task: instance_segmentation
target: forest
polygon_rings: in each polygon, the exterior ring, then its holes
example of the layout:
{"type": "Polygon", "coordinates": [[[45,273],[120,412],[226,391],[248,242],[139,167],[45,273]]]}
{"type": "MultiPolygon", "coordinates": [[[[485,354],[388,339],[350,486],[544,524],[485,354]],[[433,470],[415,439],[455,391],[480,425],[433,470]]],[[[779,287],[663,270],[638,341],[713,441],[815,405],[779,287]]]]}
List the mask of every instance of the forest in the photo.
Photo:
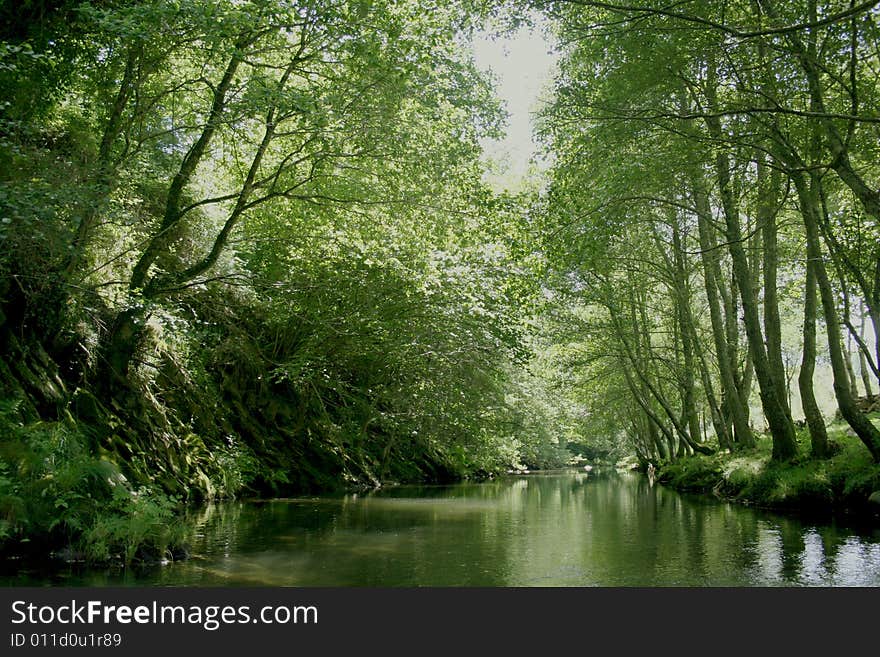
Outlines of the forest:
{"type": "Polygon", "coordinates": [[[410,482],[444,482],[589,462],[656,467],[669,485],[817,504],[880,502],[880,113],[880,1],[714,0],[703,1],[477,0],[6,0],[0,11],[0,552],[72,550],[90,560],[143,558],[175,549],[175,517],[185,506],[230,498],[279,496],[410,482]],[[505,112],[489,73],[476,66],[470,42],[479,32],[505,33],[539,18],[552,38],[559,64],[534,121],[547,166],[519,185],[491,185],[481,142],[504,134],[505,112]]]}

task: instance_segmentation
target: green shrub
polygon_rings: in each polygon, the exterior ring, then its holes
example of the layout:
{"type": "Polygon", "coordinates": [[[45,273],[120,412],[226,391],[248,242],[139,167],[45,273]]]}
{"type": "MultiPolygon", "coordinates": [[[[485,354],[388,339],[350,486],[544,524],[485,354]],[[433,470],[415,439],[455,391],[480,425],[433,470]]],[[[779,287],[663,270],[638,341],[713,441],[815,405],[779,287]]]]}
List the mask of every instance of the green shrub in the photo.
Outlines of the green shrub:
{"type": "Polygon", "coordinates": [[[721,479],[721,463],[718,456],[710,456],[696,455],[662,466],[660,480],[676,489],[707,492],[714,489],[721,479]]]}
{"type": "Polygon", "coordinates": [[[219,471],[219,494],[224,497],[234,497],[252,483],[258,474],[261,465],[249,447],[236,440],[233,436],[229,436],[227,440],[228,445],[215,449],[213,455],[214,461],[219,471]]]}
{"type": "Polygon", "coordinates": [[[831,488],[840,498],[860,502],[866,500],[871,493],[880,489],[880,465],[873,462],[868,452],[859,441],[853,439],[844,443],[840,453],[829,462],[828,475],[831,488]]]}
{"type": "Polygon", "coordinates": [[[791,498],[798,503],[815,507],[826,507],[830,505],[834,502],[834,494],[826,477],[818,476],[813,476],[800,478],[792,482],[791,493],[791,498]]]}
{"type": "Polygon", "coordinates": [[[89,561],[106,561],[119,559],[129,565],[136,557],[149,561],[161,560],[171,555],[172,548],[183,544],[186,532],[184,524],[173,522],[177,505],[171,498],[143,487],[134,493],[121,486],[116,486],[112,502],[98,514],[89,528],[85,531],[81,540],[82,551],[89,561]]]}
{"type": "Polygon", "coordinates": [[[745,490],[753,480],[754,476],[753,472],[745,469],[735,468],[729,471],[724,477],[723,488],[723,492],[727,495],[738,497],[742,495],[745,490]]]}
{"type": "Polygon", "coordinates": [[[128,563],[137,558],[160,558],[169,548],[183,541],[182,529],[172,521],[176,504],[172,499],[143,488],[134,493],[115,465],[90,453],[88,439],[74,424],[61,422],[22,423],[18,415],[18,401],[0,401],[0,550],[21,551],[24,545],[38,544],[43,552],[64,548],[73,554],[82,552],[87,559],[99,561],[117,557],[128,563]]]}
{"type": "Polygon", "coordinates": [[[76,429],[59,422],[38,422],[25,424],[17,420],[18,401],[5,401],[0,408],[0,507],[3,519],[3,537],[7,541],[26,537],[54,543],[64,540],[68,543],[90,523],[97,509],[111,498],[110,482],[120,474],[111,463],[92,457],[85,446],[89,443],[76,429]]]}
{"type": "Polygon", "coordinates": [[[740,497],[749,501],[760,504],[768,504],[779,500],[780,496],[778,474],[775,468],[767,466],[752,476],[751,480],[744,486],[740,493],[740,497]]]}

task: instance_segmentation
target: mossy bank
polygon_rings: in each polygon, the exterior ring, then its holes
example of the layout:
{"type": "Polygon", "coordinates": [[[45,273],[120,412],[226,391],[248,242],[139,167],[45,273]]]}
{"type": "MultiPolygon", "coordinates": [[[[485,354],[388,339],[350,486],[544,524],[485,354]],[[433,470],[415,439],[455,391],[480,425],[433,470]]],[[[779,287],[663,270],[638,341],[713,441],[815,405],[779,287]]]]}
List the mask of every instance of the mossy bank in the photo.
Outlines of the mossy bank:
{"type": "MultiPolygon", "coordinates": [[[[457,418],[416,413],[405,396],[392,405],[376,398],[374,385],[356,386],[355,381],[368,374],[360,363],[327,360],[318,381],[276,377],[277,365],[260,353],[260,322],[241,313],[238,324],[227,317],[217,335],[200,334],[198,354],[189,349],[196,338],[167,329],[142,355],[144,376],[109,394],[82,363],[52,356],[37,342],[21,340],[2,330],[4,359],[0,359],[0,555],[43,559],[51,555],[69,561],[132,563],[178,559],[187,554],[186,528],[173,520],[186,506],[220,499],[281,496],[376,487],[391,482],[446,482],[500,472],[510,467],[559,466],[568,454],[562,446],[528,439],[526,424],[516,437],[497,433],[459,407],[457,418]]],[[[235,313],[227,298],[224,313],[235,313]]]]}
{"type": "MultiPolygon", "coordinates": [[[[709,455],[695,455],[670,463],[661,464],[657,470],[657,481],[676,490],[711,494],[743,503],[762,507],[803,512],[839,512],[871,515],[880,513],[880,466],[872,460],[862,444],[839,424],[833,424],[829,429],[833,454],[827,459],[814,459],[809,456],[809,435],[804,431],[799,434],[799,455],[789,462],[772,462],[770,440],[760,439],[755,450],[731,453],[725,452],[709,455]]],[[[877,423],[878,415],[874,413],[873,420],[877,423]]]]}

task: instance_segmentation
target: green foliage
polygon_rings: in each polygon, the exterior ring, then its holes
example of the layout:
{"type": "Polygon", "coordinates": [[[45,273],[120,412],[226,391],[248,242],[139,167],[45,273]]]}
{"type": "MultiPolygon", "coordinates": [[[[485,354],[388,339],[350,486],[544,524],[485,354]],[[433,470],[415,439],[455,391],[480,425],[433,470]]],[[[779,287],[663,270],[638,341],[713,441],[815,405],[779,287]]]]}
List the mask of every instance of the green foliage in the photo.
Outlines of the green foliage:
{"type": "Polygon", "coordinates": [[[860,444],[845,434],[838,434],[837,439],[843,446],[828,464],[827,475],[831,487],[837,496],[846,499],[866,499],[874,492],[880,490],[880,464],[873,463],[869,455],[862,449],[860,444]]]}
{"type": "Polygon", "coordinates": [[[110,494],[109,481],[116,473],[109,463],[93,459],[86,453],[84,438],[73,429],[60,423],[41,422],[25,425],[16,420],[18,403],[7,400],[0,414],[0,425],[3,437],[0,443],[3,471],[1,504],[4,510],[4,525],[7,538],[30,536],[45,539],[55,534],[71,538],[83,530],[93,517],[95,506],[106,500],[110,494]]]}
{"type": "Polygon", "coordinates": [[[540,306],[541,257],[531,245],[532,218],[520,212],[529,196],[495,196],[483,182],[479,139],[498,134],[502,115],[487,76],[478,71],[463,43],[480,16],[498,13],[485,3],[388,2],[151,0],[137,3],[57,3],[14,19],[0,41],[0,299],[0,333],[19,337],[2,357],[26,363],[12,374],[45,422],[9,420],[0,483],[5,546],[26,538],[84,550],[90,559],[160,558],[180,538],[167,532],[175,501],[486,475],[515,467],[552,467],[566,463],[568,438],[580,436],[573,415],[555,408],[553,373],[524,371],[536,358],[529,319],[540,306]],[[57,367],[56,394],[45,400],[37,393],[48,366],[29,371],[31,351],[57,367]]]}
{"type": "Polygon", "coordinates": [[[56,549],[63,548],[70,558],[80,555],[91,561],[121,560],[128,564],[136,558],[162,557],[169,549],[178,547],[184,539],[181,527],[171,521],[178,505],[166,496],[143,488],[131,492],[128,483],[113,464],[89,454],[89,441],[76,426],[61,422],[26,424],[17,419],[19,402],[5,400],[0,411],[0,504],[0,549],[9,552],[56,549]]]}
{"type": "Polygon", "coordinates": [[[187,529],[183,523],[175,522],[175,517],[179,509],[172,499],[143,487],[134,492],[118,485],[114,490],[111,502],[85,531],[80,542],[84,554],[89,561],[104,562],[116,560],[128,565],[136,559],[154,561],[173,557],[171,548],[177,548],[185,543],[187,529]]]}
{"type": "Polygon", "coordinates": [[[222,497],[234,497],[242,492],[247,490],[256,477],[260,467],[260,463],[249,448],[230,436],[228,440],[228,445],[213,449],[213,457],[219,472],[218,495],[222,497]]]}

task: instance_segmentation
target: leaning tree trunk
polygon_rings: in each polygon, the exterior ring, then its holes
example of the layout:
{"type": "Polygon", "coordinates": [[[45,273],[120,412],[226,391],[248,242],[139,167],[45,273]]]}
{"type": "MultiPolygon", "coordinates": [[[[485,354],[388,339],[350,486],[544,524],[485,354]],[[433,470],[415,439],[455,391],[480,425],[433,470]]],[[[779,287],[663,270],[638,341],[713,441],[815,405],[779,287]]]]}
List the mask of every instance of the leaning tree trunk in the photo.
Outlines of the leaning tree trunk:
{"type": "MultiPolygon", "coordinates": [[[[800,203],[807,241],[807,255],[811,262],[815,264],[815,271],[827,332],[829,351],[833,375],[833,387],[841,414],[867,447],[874,460],[880,462],[880,432],[859,409],[851,389],[843,351],[843,343],[835,296],[823,261],[819,231],[818,205],[816,191],[808,186],[803,173],[798,171],[792,174],[800,203]]],[[[817,177],[813,175],[813,185],[818,185],[817,177]]]]}
{"type": "Polygon", "coordinates": [[[696,184],[693,189],[697,216],[704,284],[710,312],[710,320],[718,367],[721,377],[722,405],[730,416],[734,431],[734,436],[740,446],[747,448],[754,447],[754,438],[749,424],[745,406],[739,394],[734,375],[734,365],[729,356],[728,344],[718,285],[721,275],[721,269],[711,219],[711,213],[708,196],[700,184],[696,184]]]}
{"type": "Polygon", "coordinates": [[[828,441],[825,423],[815,397],[813,384],[816,356],[816,320],[817,304],[815,264],[809,257],[806,262],[802,360],[798,378],[798,383],[802,406],[811,437],[811,452],[813,457],[821,459],[828,457],[828,441]]]}
{"type": "MultiPolygon", "coordinates": [[[[615,301],[610,295],[606,294],[604,298],[604,305],[608,309],[611,322],[624,353],[640,383],[645,387],[660,407],[672,425],[679,440],[684,442],[689,449],[705,454],[710,454],[714,451],[707,446],[697,443],[689,436],[687,428],[680,420],[662,391],[651,379],[649,375],[645,370],[646,360],[650,360],[650,353],[646,357],[635,352],[632,342],[627,337],[627,332],[615,301]]],[[[654,416],[644,404],[645,412],[654,417],[654,416]]]]}
{"type": "MultiPolygon", "coordinates": [[[[743,318],[756,378],[758,382],[763,411],[768,423],[773,441],[772,458],[777,461],[788,461],[797,454],[797,444],[793,423],[784,400],[784,391],[777,388],[775,380],[771,373],[762,332],[756,297],[752,284],[751,273],[744,249],[738,209],[734,200],[731,187],[730,165],[727,153],[721,147],[716,151],[715,166],[725,221],[727,242],[733,265],[734,275],[742,302],[743,318]]],[[[707,116],[706,121],[710,134],[719,144],[725,140],[718,116],[707,116]]]]}
{"type": "Polygon", "coordinates": [[[110,395],[120,398],[126,395],[119,395],[130,390],[129,376],[131,367],[141,343],[146,323],[147,315],[142,306],[135,306],[118,313],[100,349],[100,362],[98,368],[98,386],[110,395]]]}
{"type": "Polygon", "coordinates": [[[856,376],[852,361],[852,352],[851,347],[852,341],[850,337],[844,338],[841,336],[842,341],[842,346],[844,357],[844,361],[852,395],[858,398],[858,385],[856,376]]]}
{"type": "Polygon", "coordinates": [[[700,442],[701,430],[696,405],[694,347],[687,316],[689,311],[690,297],[688,277],[678,219],[674,216],[673,221],[674,292],[673,301],[677,309],[677,317],[680,334],[684,369],[682,397],[684,418],[689,427],[690,437],[695,441],[700,442]]]}

